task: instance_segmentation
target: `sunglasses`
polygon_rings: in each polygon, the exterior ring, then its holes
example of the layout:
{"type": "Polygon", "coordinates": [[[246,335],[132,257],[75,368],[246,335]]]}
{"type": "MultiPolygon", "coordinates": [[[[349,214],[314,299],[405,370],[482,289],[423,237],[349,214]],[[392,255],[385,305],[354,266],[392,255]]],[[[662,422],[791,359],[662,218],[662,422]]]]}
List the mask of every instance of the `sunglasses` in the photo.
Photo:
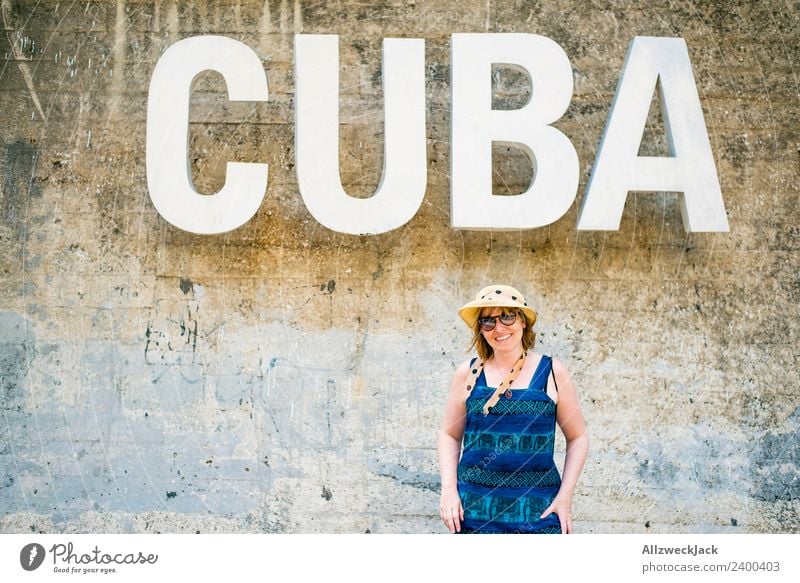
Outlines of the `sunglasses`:
{"type": "Polygon", "coordinates": [[[516,313],[510,313],[508,314],[504,314],[497,316],[482,317],[477,320],[480,326],[481,330],[489,332],[494,329],[498,319],[504,326],[510,326],[515,323],[517,315],[516,313]]]}

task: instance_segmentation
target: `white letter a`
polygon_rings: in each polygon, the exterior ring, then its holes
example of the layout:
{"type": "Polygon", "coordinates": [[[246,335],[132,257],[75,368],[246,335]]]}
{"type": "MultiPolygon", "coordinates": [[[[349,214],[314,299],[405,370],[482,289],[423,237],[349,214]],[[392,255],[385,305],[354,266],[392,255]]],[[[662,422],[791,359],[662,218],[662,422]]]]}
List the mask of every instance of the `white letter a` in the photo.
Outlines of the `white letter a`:
{"type": "Polygon", "coordinates": [[[577,228],[581,230],[618,230],[628,191],[666,191],[683,193],[681,211],[686,232],[727,232],[729,228],[718,178],[685,41],[680,38],[635,37],[630,44],[615,98],[580,211],[577,228]],[[638,154],[653,93],[660,78],[660,101],[671,157],[645,157],[638,154]]]}

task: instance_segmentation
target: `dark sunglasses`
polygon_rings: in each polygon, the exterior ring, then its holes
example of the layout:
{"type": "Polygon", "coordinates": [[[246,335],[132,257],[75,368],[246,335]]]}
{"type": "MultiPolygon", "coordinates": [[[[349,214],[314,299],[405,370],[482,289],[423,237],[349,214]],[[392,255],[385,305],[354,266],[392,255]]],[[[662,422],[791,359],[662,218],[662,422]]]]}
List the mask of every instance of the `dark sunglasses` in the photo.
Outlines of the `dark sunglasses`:
{"type": "Polygon", "coordinates": [[[517,316],[516,313],[510,313],[508,314],[504,314],[497,316],[482,317],[477,320],[480,326],[483,331],[492,331],[496,326],[496,321],[499,320],[504,326],[510,326],[514,324],[517,316]]]}

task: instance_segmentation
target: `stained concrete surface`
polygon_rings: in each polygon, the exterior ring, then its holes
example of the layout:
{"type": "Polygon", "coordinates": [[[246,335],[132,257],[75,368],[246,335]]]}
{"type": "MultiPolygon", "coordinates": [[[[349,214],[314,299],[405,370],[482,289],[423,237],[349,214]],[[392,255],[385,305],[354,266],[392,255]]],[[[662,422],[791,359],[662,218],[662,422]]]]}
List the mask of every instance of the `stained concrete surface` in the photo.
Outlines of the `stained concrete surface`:
{"type": "MultiPolygon", "coordinates": [[[[63,3],[3,0],[0,40],[0,407],[0,532],[439,532],[436,434],[452,372],[465,355],[468,336],[455,310],[487,282],[504,281],[520,287],[539,310],[537,349],[562,359],[577,385],[593,446],[573,502],[577,532],[799,532],[798,415],[798,103],[799,6],[780,2],[681,3],[395,1],[378,3],[144,1],[63,3]],[[449,228],[449,35],[455,32],[528,32],[546,35],[564,47],[573,67],[575,94],[567,114],[556,124],[576,144],[582,180],[574,206],[549,227],[513,233],[459,231],[449,228]],[[636,35],[682,36],[688,44],[731,228],[730,233],[684,233],[676,193],[631,193],[618,232],[577,232],[576,217],[629,42],[636,35]],[[293,33],[340,34],[341,180],[352,196],[371,195],[381,178],[383,145],[380,43],[385,36],[420,37],[426,41],[429,186],[421,209],[407,225],[381,236],[355,237],[330,232],[311,218],[297,191],[294,169],[293,33]],[[258,215],[235,232],[209,237],[182,232],[162,220],[148,199],[144,161],[147,86],[157,59],[173,42],[196,34],[223,34],[247,43],[262,58],[270,83],[269,103],[228,103],[221,77],[207,72],[194,81],[189,152],[195,184],[205,193],[221,188],[228,160],[270,163],[270,184],[258,215]]],[[[514,149],[494,148],[495,192],[508,195],[526,189],[532,165],[514,149]]],[[[516,108],[532,92],[523,76],[496,67],[494,108],[516,108]]],[[[654,98],[641,154],[664,154],[663,125],[654,98]]]]}

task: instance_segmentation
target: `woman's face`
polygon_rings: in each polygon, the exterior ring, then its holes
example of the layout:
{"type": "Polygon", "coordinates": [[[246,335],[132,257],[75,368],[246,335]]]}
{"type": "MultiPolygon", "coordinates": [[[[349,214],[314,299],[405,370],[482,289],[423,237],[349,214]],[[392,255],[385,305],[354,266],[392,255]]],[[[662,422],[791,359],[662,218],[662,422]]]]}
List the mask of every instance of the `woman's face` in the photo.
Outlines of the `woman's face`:
{"type": "Polygon", "coordinates": [[[509,308],[504,309],[498,308],[482,308],[479,318],[498,316],[504,313],[515,313],[516,317],[514,323],[510,325],[506,325],[501,322],[499,318],[495,318],[495,328],[489,331],[481,329],[481,333],[495,353],[504,353],[508,352],[519,353],[522,347],[522,338],[525,325],[524,317],[517,313],[517,311],[509,308]]]}

